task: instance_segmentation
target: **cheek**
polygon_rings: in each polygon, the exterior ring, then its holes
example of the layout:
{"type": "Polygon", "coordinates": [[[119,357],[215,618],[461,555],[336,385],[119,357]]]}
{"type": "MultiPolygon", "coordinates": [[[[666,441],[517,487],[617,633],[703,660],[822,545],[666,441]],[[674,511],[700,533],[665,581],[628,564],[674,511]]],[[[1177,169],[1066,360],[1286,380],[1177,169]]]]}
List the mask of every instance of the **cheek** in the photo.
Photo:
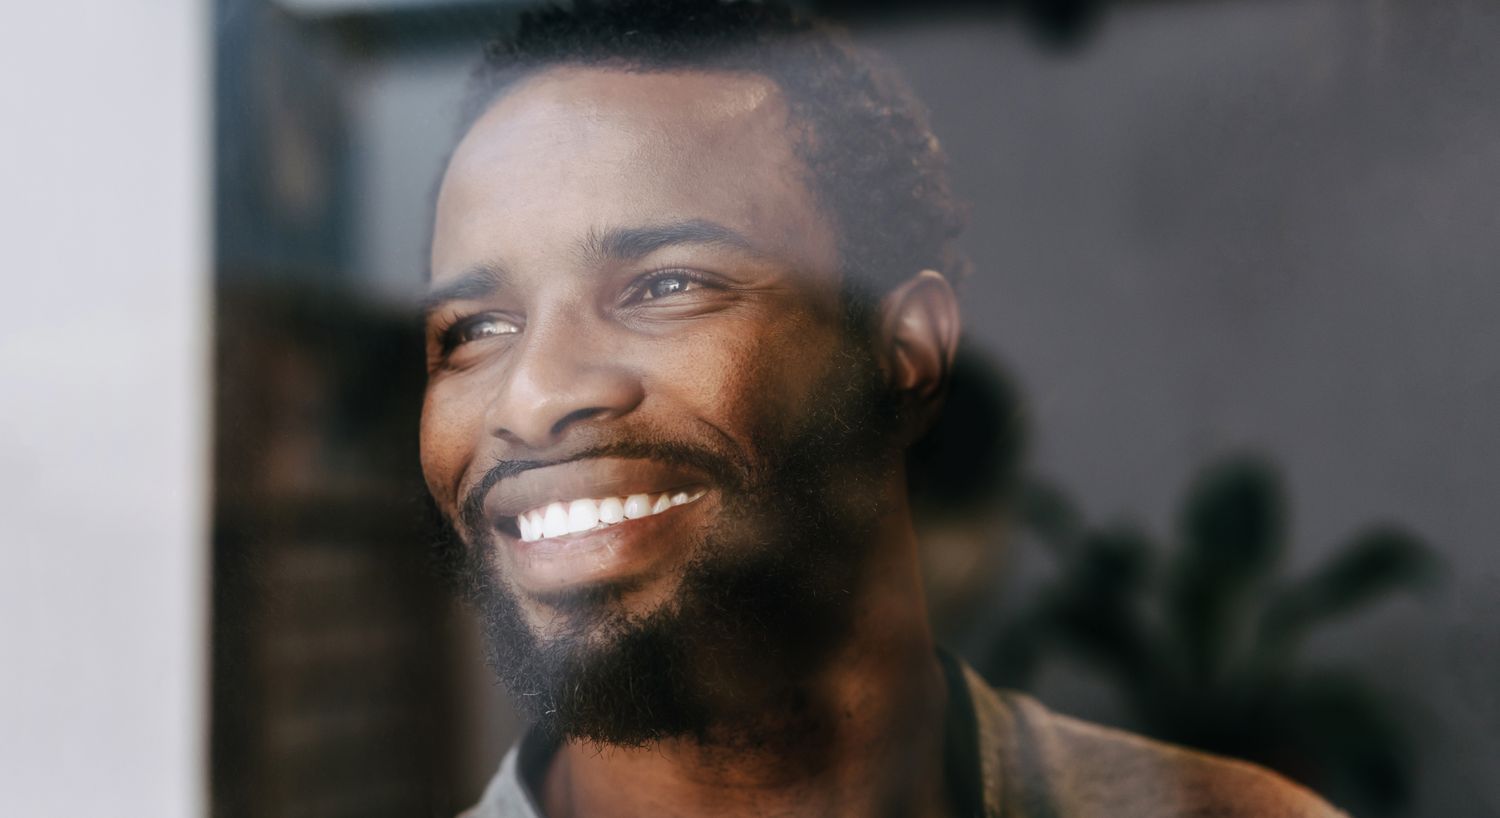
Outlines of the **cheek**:
{"type": "Polygon", "coordinates": [[[430,385],[424,397],[419,434],[420,461],[425,481],[434,498],[444,510],[451,513],[456,506],[456,491],[462,475],[473,458],[473,442],[476,438],[475,430],[482,421],[482,413],[465,410],[474,405],[474,401],[465,401],[450,385],[430,385]]]}
{"type": "Polygon", "coordinates": [[[753,450],[755,441],[784,427],[800,408],[818,397],[809,393],[826,367],[835,345],[833,336],[810,318],[786,317],[772,326],[754,322],[739,322],[683,337],[671,356],[655,355],[658,384],[673,384],[674,400],[692,407],[693,414],[708,421],[753,450]]]}

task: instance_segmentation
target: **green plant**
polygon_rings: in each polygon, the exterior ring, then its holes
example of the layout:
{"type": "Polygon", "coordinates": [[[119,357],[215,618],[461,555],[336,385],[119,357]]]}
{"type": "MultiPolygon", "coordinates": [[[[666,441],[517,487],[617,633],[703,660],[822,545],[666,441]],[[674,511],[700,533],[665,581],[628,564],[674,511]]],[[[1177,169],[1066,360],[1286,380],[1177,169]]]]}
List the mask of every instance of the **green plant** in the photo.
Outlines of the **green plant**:
{"type": "Polygon", "coordinates": [[[1281,771],[1367,815],[1397,814],[1410,802],[1413,756],[1405,721],[1394,704],[1352,671],[1312,666],[1300,649],[1312,631],[1397,591],[1428,586],[1440,573],[1440,561],[1420,539],[1395,525],[1372,526],[1352,536],[1320,567],[1305,576],[1289,579],[1281,570],[1287,547],[1285,494],[1276,468],[1257,456],[1236,456],[1208,466],[1195,480],[1182,507],[1176,543],[1159,547],[1138,529],[1127,526],[1092,527],[1059,489],[1041,484],[1029,485],[1022,502],[1023,522],[1052,553],[1059,572],[1010,618],[978,665],[996,683],[1026,690],[1045,661],[1064,652],[1082,659],[1120,692],[1138,729],[1162,739],[1255,761],[1281,771]]]}

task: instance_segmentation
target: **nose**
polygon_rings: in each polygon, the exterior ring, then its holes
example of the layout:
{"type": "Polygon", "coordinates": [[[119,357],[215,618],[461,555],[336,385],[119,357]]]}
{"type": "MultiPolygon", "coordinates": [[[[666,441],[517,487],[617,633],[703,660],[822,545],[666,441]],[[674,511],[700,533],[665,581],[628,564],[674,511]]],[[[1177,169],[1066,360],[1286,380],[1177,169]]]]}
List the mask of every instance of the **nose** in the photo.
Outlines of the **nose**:
{"type": "Polygon", "coordinates": [[[547,319],[537,315],[528,323],[519,342],[512,350],[508,368],[488,409],[488,426],[492,433],[517,447],[540,451],[558,444],[577,428],[627,415],[639,405],[644,396],[641,379],[620,353],[620,344],[610,342],[606,331],[577,316],[555,315],[547,319]]]}

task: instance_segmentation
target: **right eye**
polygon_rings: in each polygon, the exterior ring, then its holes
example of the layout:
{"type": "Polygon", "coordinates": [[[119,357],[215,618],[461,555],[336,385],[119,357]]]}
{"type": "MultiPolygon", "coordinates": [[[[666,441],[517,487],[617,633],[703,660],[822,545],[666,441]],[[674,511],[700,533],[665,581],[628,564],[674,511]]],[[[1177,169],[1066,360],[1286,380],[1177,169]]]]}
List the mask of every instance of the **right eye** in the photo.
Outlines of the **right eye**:
{"type": "Polygon", "coordinates": [[[445,332],[443,338],[445,350],[451,351],[459,346],[473,342],[500,336],[517,334],[521,330],[517,323],[501,315],[490,313],[486,313],[464,319],[456,323],[445,332]]]}

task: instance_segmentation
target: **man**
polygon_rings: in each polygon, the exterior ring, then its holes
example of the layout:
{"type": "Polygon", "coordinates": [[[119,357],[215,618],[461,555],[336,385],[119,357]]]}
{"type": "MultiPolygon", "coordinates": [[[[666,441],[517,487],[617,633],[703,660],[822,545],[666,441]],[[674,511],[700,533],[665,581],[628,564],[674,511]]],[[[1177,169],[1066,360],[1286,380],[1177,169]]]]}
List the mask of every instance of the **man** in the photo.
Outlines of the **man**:
{"type": "Polygon", "coordinates": [[[824,815],[940,816],[1333,815],[1317,798],[1267,772],[1054,716],[1023,696],[996,692],[933,646],[924,609],[903,459],[938,411],[960,331],[952,280],[964,271],[951,242],[962,224],[938,147],[919,108],[889,73],[839,37],[772,6],[707,2],[626,2],[535,15],[489,57],[469,125],[446,170],[437,203],[426,314],[429,376],[420,441],[426,483],[457,537],[471,594],[486,622],[494,664],[534,723],[469,816],[824,815]]]}

